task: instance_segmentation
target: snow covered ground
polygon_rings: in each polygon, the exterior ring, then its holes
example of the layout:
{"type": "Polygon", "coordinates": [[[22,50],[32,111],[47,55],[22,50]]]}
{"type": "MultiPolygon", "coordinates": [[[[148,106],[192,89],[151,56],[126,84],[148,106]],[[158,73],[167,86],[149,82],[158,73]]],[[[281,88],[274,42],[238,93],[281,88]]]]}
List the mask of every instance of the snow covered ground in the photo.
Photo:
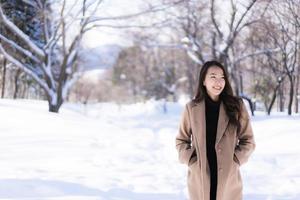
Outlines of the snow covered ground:
{"type": "MultiPolygon", "coordinates": [[[[87,107],[71,104],[65,104],[58,115],[47,111],[47,103],[42,101],[17,100],[17,101],[2,99],[0,105],[0,199],[37,200],[150,200],[182,200],[187,199],[186,179],[186,167],[178,163],[175,147],[175,138],[183,105],[168,103],[168,113],[163,113],[162,102],[151,102],[120,106],[112,103],[95,104],[87,107]]],[[[257,113],[257,117],[251,118],[257,144],[257,149],[248,163],[241,168],[244,182],[244,200],[300,200],[300,115],[290,117],[279,112],[268,118],[262,113],[257,113]]]]}

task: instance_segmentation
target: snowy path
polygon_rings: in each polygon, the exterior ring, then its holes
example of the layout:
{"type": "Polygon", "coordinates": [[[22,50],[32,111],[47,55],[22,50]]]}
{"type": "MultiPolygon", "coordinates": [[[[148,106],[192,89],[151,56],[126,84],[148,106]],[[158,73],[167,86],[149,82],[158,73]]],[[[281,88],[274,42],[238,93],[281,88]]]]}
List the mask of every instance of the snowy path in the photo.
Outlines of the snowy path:
{"type": "MultiPolygon", "coordinates": [[[[47,102],[17,100],[0,100],[0,119],[2,123],[0,131],[0,199],[84,200],[182,200],[186,199],[185,166],[178,163],[174,143],[176,133],[182,107],[178,104],[170,104],[168,114],[162,113],[162,106],[157,102],[152,102],[121,107],[114,104],[100,104],[91,106],[87,109],[75,105],[65,104],[60,114],[47,113],[47,102]]],[[[257,143],[257,149],[248,164],[242,167],[242,173],[244,180],[244,186],[245,200],[300,200],[300,145],[297,144],[300,137],[300,116],[288,117],[280,115],[269,118],[261,115],[253,119],[253,126],[257,143]]]]}

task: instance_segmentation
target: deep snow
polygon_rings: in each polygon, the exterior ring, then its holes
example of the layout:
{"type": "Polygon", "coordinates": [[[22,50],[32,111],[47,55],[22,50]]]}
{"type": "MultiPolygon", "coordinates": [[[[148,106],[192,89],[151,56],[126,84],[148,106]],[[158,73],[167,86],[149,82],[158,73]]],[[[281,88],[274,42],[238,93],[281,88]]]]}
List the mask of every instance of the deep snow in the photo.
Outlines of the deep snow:
{"type": "MultiPolygon", "coordinates": [[[[64,104],[59,114],[47,113],[47,102],[27,100],[15,100],[1,99],[0,104],[0,199],[84,200],[180,200],[187,199],[186,179],[186,167],[178,162],[175,147],[175,140],[183,104],[167,103],[168,113],[163,113],[162,102],[152,101],[130,105],[119,105],[112,103],[104,103],[85,106],[77,104],[64,104]]],[[[244,200],[300,200],[300,147],[298,139],[300,138],[300,115],[295,115],[291,117],[281,113],[276,113],[269,117],[259,112],[252,120],[257,147],[253,155],[247,164],[241,167],[244,184],[244,200]]]]}

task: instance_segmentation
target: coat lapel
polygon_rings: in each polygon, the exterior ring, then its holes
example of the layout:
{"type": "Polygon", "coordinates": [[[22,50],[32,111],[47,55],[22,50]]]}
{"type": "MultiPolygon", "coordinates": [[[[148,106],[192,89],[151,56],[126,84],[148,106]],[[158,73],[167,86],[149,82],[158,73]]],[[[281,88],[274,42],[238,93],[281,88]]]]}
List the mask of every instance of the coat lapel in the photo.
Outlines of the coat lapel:
{"type": "Polygon", "coordinates": [[[218,122],[217,132],[216,139],[216,143],[217,145],[220,141],[223,135],[224,134],[228,124],[229,120],[228,116],[227,116],[223,102],[221,102],[220,107],[218,122]]]}
{"type": "MultiPolygon", "coordinates": [[[[201,141],[205,142],[206,141],[201,138],[205,138],[206,129],[205,116],[205,105],[204,101],[200,101],[202,102],[196,103],[193,107],[192,112],[193,112],[192,114],[194,122],[194,128],[196,129],[195,134],[196,132],[198,138],[202,140],[201,141]]],[[[205,146],[205,144],[204,143],[200,144],[205,146]]]]}

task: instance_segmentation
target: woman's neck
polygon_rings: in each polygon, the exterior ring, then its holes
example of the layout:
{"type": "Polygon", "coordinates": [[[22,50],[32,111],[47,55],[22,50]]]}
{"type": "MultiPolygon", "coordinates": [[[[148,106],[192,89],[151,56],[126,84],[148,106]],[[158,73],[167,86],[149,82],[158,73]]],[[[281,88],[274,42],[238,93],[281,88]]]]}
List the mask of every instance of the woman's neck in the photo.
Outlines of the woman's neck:
{"type": "Polygon", "coordinates": [[[212,96],[208,94],[207,93],[206,98],[213,102],[218,103],[220,98],[219,97],[219,96],[210,97],[212,96]]]}

